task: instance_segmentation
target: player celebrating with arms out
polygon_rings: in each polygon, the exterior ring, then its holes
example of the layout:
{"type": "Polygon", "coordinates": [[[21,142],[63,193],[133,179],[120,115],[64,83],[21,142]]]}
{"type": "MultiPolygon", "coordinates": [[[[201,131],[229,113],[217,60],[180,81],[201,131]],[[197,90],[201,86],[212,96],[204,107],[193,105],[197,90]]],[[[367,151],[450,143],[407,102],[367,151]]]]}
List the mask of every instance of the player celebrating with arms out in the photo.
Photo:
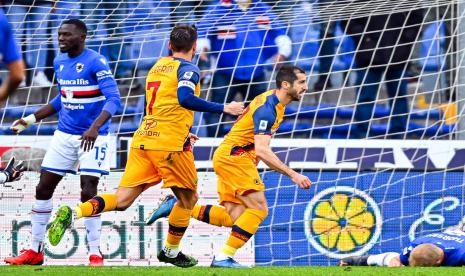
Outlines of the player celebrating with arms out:
{"type": "MultiPolygon", "coordinates": [[[[178,200],[169,217],[169,226],[167,238],[164,248],[158,253],[158,260],[168,263],[181,267],[189,267],[197,264],[197,260],[180,252],[179,247],[180,242],[188,226],[192,210],[198,199],[197,190],[197,175],[192,151],[190,150],[191,138],[198,139],[188,132],[193,124],[194,111],[224,113],[235,115],[242,114],[244,104],[233,102],[226,105],[208,102],[199,98],[200,90],[200,73],[198,67],[191,62],[196,51],[197,30],[191,26],[175,26],[170,34],[169,47],[174,56],[160,58],[151,69],[148,74],[146,82],[146,103],[145,116],[141,125],[134,134],[126,168],[116,194],[104,194],[98,195],[77,207],[74,214],[76,218],[87,217],[113,210],[122,211],[128,208],[141,193],[148,188],[163,181],[163,188],[171,188],[178,200]]],[[[71,225],[72,210],[67,206],[62,206],[49,232],[49,236],[54,240],[61,240],[65,229],[71,225]]]]}
{"type": "MultiPolygon", "coordinates": [[[[195,205],[191,216],[201,221],[214,225],[232,227],[231,233],[220,254],[216,255],[211,264],[212,267],[238,268],[244,268],[233,259],[235,252],[245,244],[256,232],[259,226],[268,215],[268,207],[264,192],[265,187],[255,166],[260,159],[271,168],[291,178],[293,182],[303,189],[307,189],[312,185],[307,176],[298,173],[287,166],[273,153],[270,147],[271,135],[277,130],[283,119],[285,106],[294,101],[299,101],[308,88],[305,73],[301,68],[294,66],[282,66],[277,73],[276,80],[277,89],[263,93],[255,98],[236,122],[229,133],[215,152],[213,158],[213,166],[218,178],[218,191],[221,205],[225,207],[206,205],[207,206],[195,205]]],[[[171,216],[174,210],[173,206],[177,199],[169,195],[150,216],[147,222],[149,225],[161,217],[171,216]]]]}
{"type": "MultiPolygon", "coordinates": [[[[76,19],[71,19],[63,22],[58,31],[58,38],[61,54],[54,59],[54,68],[57,81],[59,94],[49,103],[34,113],[13,123],[12,130],[18,133],[36,122],[59,112],[58,126],[42,163],[39,183],[36,188],[36,199],[32,211],[32,248],[24,251],[18,256],[4,259],[6,263],[18,265],[38,265],[43,263],[43,241],[47,224],[51,215],[53,194],[56,187],[66,173],[76,173],[78,166],[81,176],[81,201],[84,202],[96,195],[100,176],[109,173],[109,158],[107,152],[107,147],[110,119],[120,106],[120,95],[116,82],[104,57],[92,50],[85,48],[85,43],[87,28],[84,22],[76,19]]],[[[97,215],[86,219],[87,239],[90,250],[90,265],[103,265],[103,258],[99,249],[101,225],[101,217],[97,215]]],[[[55,241],[51,240],[52,245],[57,245],[55,241]]]]}

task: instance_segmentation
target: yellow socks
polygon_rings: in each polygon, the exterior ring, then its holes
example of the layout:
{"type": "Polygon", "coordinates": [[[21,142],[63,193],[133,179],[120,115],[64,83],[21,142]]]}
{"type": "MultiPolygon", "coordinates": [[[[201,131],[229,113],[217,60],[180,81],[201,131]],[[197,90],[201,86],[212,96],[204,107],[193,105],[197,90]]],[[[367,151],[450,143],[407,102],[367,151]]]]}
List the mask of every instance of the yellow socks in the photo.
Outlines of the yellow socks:
{"type": "Polygon", "coordinates": [[[168,253],[173,252],[177,254],[179,245],[182,238],[189,225],[189,222],[191,215],[192,210],[184,209],[175,204],[169,216],[169,226],[167,239],[165,245],[165,252],[168,253]]]}
{"type": "Polygon", "coordinates": [[[230,227],[233,225],[233,221],[227,212],[224,207],[213,205],[195,205],[192,211],[192,217],[196,219],[212,225],[219,226],[230,227]]]}
{"type": "Polygon", "coordinates": [[[80,204],[76,209],[76,214],[77,218],[88,217],[105,212],[111,211],[116,209],[117,203],[116,194],[102,194],[96,196],[89,200],[85,202],[80,204]]]}
{"type": "Polygon", "coordinates": [[[266,217],[268,213],[265,211],[257,210],[248,208],[244,212],[236,221],[232,227],[232,230],[230,236],[222,250],[222,253],[230,257],[234,256],[235,252],[245,244],[256,232],[259,226],[266,217]]]}

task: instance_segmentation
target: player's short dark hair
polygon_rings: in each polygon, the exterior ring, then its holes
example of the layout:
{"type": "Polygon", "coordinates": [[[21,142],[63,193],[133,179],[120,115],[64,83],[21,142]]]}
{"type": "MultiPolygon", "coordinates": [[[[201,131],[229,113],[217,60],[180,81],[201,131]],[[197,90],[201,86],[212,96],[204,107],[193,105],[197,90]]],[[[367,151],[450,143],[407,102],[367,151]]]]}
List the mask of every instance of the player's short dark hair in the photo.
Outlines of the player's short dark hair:
{"type": "Polygon", "coordinates": [[[87,35],[87,31],[88,31],[86,24],[81,20],[77,19],[66,19],[68,20],[64,20],[61,25],[68,24],[74,25],[74,26],[84,34],[87,35]]]}
{"type": "Polygon", "coordinates": [[[282,87],[282,82],[286,81],[292,85],[295,80],[297,80],[297,73],[301,73],[305,74],[305,71],[301,68],[297,66],[293,65],[283,65],[278,71],[276,78],[276,85],[278,89],[282,87]]]}
{"type": "Polygon", "coordinates": [[[193,45],[197,39],[197,30],[195,26],[187,25],[178,25],[173,28],[171,32],[170,37],[171,47],[174,52],[183,52],[185,53],[191,50],[193,45]]]}

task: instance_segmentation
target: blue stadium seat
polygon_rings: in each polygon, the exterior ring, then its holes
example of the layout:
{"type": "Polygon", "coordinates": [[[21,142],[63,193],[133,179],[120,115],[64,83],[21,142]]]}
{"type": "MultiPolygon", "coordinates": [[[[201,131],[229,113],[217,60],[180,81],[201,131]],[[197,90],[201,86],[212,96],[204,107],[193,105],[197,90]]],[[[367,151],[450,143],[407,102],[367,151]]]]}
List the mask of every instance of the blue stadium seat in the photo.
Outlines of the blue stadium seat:
{"type": "Polygon", "coordinates": [[[43,105],[36,105],[30,106],[22,105],[20,106],[7,106],[7,108],[4,108],[3,111],[5,117],[16,119],[29,115],[33,113],[41,107],[43,105]]]}
{"type": "Polygon", "coordinates": [[[330,119],[334,117],[336,113],[337,109],[336,107],[326,104],[321,104],[317,106],[307,106],[299,108],[294,106],[290,106],[286,107],[285,114],[285,118],[295,118],[296,116],[300,119],[311,119],[315,118],[322,119],[330,119]]]}
{"type": "MultiPolygon", "coordinates": [[[[347,139],[351,125],[350,123],[346,123],[337,125],[324,125],[301,122],[294,122],[294,120],[285,120],[280,126],[277,131],[277,133],[284,134],[288,134],[292,133],[298,135],[315,135],[323,138],[340,139],[347,139]]],[[[410,122],[408,128],[408,135],[411,136],[424,137],[441,136],[449,134],[455,129],[455,125],[438,124],[426,127],[425,125],[413,122],[410,122]]],[[[370,131],[373,135],[385,135],[388,130],[388,123],[382,123],[380,124],[371,124],[370,131]]],[[[226,125],[224,130],[229,131],[232,125],[226,125]]]]}
{"type": "MultiPolygon", "coordinates": [[[[332,105],[326,104],[321,104],[317,106],[307,106],[299,108],[295,106],[290,106],[286,107],[285,114],[286,119],[298,117],[300,119],[312,119],[316,117],[318,119],[331,119],[335,116],[341,119],[352,119],[354,115],[355,109],[351,107],[336,107],[332,105]]],[[[417,120],[434,119],[436,120],[441,119],[441,110],[437,108],[425,110],[421,109],[415,109],[410,112],[410,118],[417,120]]],[[[375,106],[374,115],[375,118],[383,118],[391,116],[391,110],[389,106],[385,105],[379,105],[375,106]]]]}
{"type": "MultiPolygon", "coordinates": [[[[314,71],[319,71],[319,62],[317,58],[321,44],[319,40],[319,27],[317,23],[312,23],[308,20],[297,17],[298,18],[289,29],[289,34],[291,37],[293,44],[293,51],[291,61],[295,60],[300,67],[307,71],[313,72],[314,71]]],[[[344,35],[339,22],[337,22],[335,32],[335,44],[338,48],[332,69],[332,71],[341,71],[346,70],[352,66],[355,46],[353,40],[349,37],[344,35]]]]}
{"type": "Polygon", "coordinates": [[[118,119],[117,122],[112,122],[110,126],[110,133],[131,133],[131,134],[136,131],[139,126],[139,124],[134,122],[135,121],[127,121],[120,123],[118,119]]]}
{"type": "Polygon", "coordinates": [[[433,22],[428,25],[423,32],[421,47],[420,58],[419,63],[423,66],[425,71],[439,71],[444,64],[444,53],[443,49],[445,40],[445,27],[443,23],[439,22],[433,22]]]}
{"type": "Polygon", "coordinates": [[[139,112],[144,112],[138,109],[138,105],[133,106],[129,105],[125,107],[126,106],[121,105],[116,112],[115,115],[125,115],[123,116],[135,115],[139,112]]]}
{"type": "MultiPolygon", "coordinates": [[[[21,132],[21,135],[53,135],[54,131],[58,128],[56,124],[52,124],[46,123],[48,124],[37,124],[32,126],[21,132]]],[[[8,128],[11,126],[9,126],[2,128],[3,134],[8,135],[16,135],[8,128]]]]}

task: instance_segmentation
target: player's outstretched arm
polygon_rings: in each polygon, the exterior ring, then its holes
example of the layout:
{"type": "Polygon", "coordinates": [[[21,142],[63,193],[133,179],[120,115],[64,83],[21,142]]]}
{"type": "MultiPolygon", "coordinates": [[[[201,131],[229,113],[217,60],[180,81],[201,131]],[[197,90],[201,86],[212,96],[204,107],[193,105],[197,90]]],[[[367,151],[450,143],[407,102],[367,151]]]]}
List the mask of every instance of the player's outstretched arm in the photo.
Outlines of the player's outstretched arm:
{"type": "Polygon", "coordinates": [[[198,97],[193,94],[193,90],[189,87],[179,87],[178,90],[178,96],[179,104],[183,107],[190,110],[202,112],[221,113],[225,113],[236,116],[243,114],[242,113],[245,105],[241,102],[232,102],[225,105],[204,100],[198,97]]]}
{"type": "Polygon", "coordinates": [[[7,165],[3,171],[0,171],[0,184],[2,184],[6,182],[11,182],[19,180],[21,177],[26,168],[25,169],[24,162],[20,161],[15,164],[15,157],[11,157],[7,165]]]}
{"type": "Polygon", "coordinates": [[[272,169],[277,171],[291,178],[291,180],[301,188],[306,189],[310,188],[311,182],[307,176],[300,174],[296,172],[283,163],[272,151],[270,147],[271,136],[266,134],[260,134],[254,136],[254,140],[255,146],[256,156],[272,169]]]}
{"type": "Polygon", "coordinates": [[[202,112],[221,113],[225,113],[237,116],[238,115],[242,114],[243,110],[244,104],[239,102],[233,102],[224,105],[222,104],[207,101],[198,97],[194,95],[194,92],[198,83],[200,80],[200,75],[197,70],[198,69],[189,66],[178,72],[178,87],[177,91],[178,101],[181,106],[187,109],[194,111],[202,112]]]}
{"type": "Polygon", "coordinates": [[[14,133],[18,134],[35,123],[56,113],[61,107],[61,101],[60,99],[61,95],[59,95],[48,104],[42,107],[34,113],[20,119],[14,121],[10,128],[14,133]]]}

